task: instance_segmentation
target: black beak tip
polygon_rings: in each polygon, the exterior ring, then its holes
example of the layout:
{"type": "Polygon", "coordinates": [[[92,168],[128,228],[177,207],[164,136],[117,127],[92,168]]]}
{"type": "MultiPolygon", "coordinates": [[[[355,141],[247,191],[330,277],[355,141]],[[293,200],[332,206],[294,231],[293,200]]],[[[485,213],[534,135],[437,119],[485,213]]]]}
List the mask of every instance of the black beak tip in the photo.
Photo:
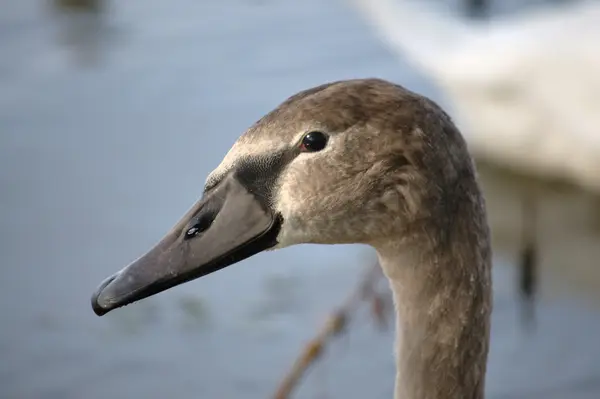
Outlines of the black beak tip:
{"type": "Polygon", "coordinates": [[[103,291],[111,282],[115,280],[118,274],[116,274],[106,279],[101,283],[93,294],[91,298],[91,302],[92,308],[94,312],[97,316],[102,316],[109,312],[114,308],[109,305],[102,305],[99,299],[103,291]]]}

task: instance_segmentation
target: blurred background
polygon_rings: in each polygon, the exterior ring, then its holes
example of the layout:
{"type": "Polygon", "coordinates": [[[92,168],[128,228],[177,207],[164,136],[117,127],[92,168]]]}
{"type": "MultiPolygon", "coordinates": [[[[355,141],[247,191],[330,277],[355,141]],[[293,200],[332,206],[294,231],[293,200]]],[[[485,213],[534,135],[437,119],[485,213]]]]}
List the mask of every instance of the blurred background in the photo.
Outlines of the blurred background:
{"type": "MultiPolygon", "coordinates": [[[[434,99],[450,111],[465,134],[478,163],[493,232],[495,301],[487,384],[488,398],[600,398],[600,246],[600,83],[600,1],[553,0],[327,0],[127,0],[0,0],[0,314],[0,398],[270,398],[300,352],[330,314],[352,291],[375,256],[368,247],[307,245],[254,256],[242,263],[99,318],[91,310],[89,297],[100,281],[140,255],[161,237],[201,194],[205,178],[244,129],[294,92],[331,80],[375,76],[393,81],[434,99]]],[[[395,371],[392,354],[393,322],[381,329],[366,305],[352,314],[353,320],[296,387],[294,398],[391,398],[395,371]]]]}

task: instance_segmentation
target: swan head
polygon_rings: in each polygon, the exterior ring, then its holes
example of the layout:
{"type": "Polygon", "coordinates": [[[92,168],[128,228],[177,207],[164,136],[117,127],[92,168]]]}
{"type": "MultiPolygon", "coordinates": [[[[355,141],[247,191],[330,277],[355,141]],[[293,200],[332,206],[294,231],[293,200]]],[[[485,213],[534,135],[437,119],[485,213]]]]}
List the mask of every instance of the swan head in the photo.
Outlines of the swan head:
{"type": "Polygon", "coordinates": [[[452,203],[452,193],[458,190],[457,177],[474,171],[464,141],[446,114],[432,102],[397,85],[378,79],[363,79],[329,83],[297,93],[250,127],[231,148],[221,163],[207,178],[203,196],[155,247],[101,284],[91,298],[93,309],[99,315],[228,266],[262,251],[305,243],[335,244],[360,243],[375,245],[382,240],[405,237],[422,230],[424,221],[443,219],[452,203]]]}

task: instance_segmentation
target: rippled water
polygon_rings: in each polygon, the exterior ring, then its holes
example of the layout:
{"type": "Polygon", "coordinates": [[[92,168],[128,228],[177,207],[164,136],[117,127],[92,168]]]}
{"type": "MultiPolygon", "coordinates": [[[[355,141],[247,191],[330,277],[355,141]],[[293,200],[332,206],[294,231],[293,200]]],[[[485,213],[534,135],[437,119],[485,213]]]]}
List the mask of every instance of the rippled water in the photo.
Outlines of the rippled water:
{"type": "MultiPolygon", "coordinates": [[[[393,80],[444,102],[440,94],[425,78],[392,57],[344,2],[229,0],[223,2],[134,0],[116,3],[101,14],[61,14],[42,1],[0,2],[0,261],[3,273],[0,282],[0,397],[5,398],[232,398],[263,398],[272,393],[304,342],[313,335],[329,311],[344,299],[372,254],[368,248],[356,246],[303,246],[257,256],[201,280],[189,283],[99,319],[92,314],[89,296],[100,280],[129,262],[160,238],[200,194],[205,177],[244,128],[293,92],[325,81],[362,76],[377,76],[393,80]]],[[[489,398],[596,398],[600,393],[600,314],[597,291],[598,200],[572,189],[532,182],[482,166],[497,254],[495,273],[496,300],[488,383],[489,398]],[[534,186],[540,191],[540,235],[543,275],[537,331],[526,333],[519,327],[513,269],[520,219],[518,198],[534,186]]],[[[365,311],[299,388],[297,397],[391,397],[394,374],[391,331],[378,331],[365,311]]]]}

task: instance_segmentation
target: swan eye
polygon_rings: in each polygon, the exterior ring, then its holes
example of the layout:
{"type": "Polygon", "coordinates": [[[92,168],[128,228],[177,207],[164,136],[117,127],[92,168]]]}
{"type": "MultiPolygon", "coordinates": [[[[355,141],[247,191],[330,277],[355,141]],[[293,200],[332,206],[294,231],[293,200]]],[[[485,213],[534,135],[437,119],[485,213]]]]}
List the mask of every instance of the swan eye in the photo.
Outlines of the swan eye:
{"type": "Polygon", "coordinates": [[[326,144],[327,144],[328,138],[324,133],[318,131],[314,131],[306,134],[303,138],[301,142],[300,147],[301,151],[308,152],[314,152],[319,151],[325,148],[326,144]]]}

